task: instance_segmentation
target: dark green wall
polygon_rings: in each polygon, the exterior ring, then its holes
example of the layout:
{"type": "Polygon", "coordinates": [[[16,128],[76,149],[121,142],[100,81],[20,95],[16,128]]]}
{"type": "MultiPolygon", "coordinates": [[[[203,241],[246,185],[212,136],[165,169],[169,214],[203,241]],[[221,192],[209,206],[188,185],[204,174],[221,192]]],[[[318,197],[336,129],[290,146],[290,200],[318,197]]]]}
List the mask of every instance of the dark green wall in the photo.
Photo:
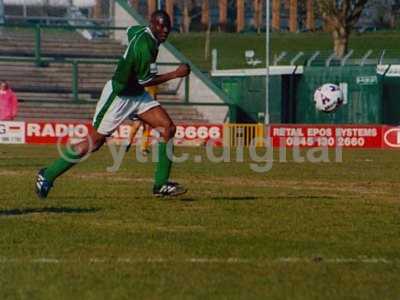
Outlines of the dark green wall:
{"type": "MultiPolygon", "coordinates": [[[[332,67],[315,67],[305,68],[303,75],[272,76],[270,87],[270,108],[271,123],[341,124],[400,124],[400,77],[393,77],[377,75],[376,66],[336,66],[332,67]],[[348,86],[348,103],[340,108],[334,113],[328,113],[318,112],[315,108],[313,97],[315,90],[324,83],[333,83],[337,84],[346,82],[348,86]]],[[[237,122],[257,122],[259,112],[265,112],[265,76],[228,76],[226,77],[212,77],[214,83],[225,91],[238,108],[237,113],[237,122]]]]}
{"type": "Polygon", "coordinates": [[[383,95],[382,99],[383,105],[383,110],[384,120],[386,124],[395,125],[400,125],[400,77],[385,77],[383,81],[383,95]]]}
{"type": "Polygon", "coordinates": [[[344,67],[338,66],[333,67],[315,67],[305,68],[304,72],[299,81],[297,88],[297,99],[296,122],[301,123],[356,124],[360,124],[383,123],[382,88],[382,78],[376,74],[376,66],[348,66],[344,67]],[[339,108],[335,113],[326,113],[317,111],[314,106],[313,97],[315,90],[324,83],[332,83],[334,84],[347,83],[348,87],[348,103],[339,108]]]}
{"type": "MultiPolygon", "coordinates": [[[[234,104],[236,104],[238,109],[237,114],[237,123],[253,123],[258,121],[259,117],[259,113],[263,113],[265,110],[265,90],[266,82],[264,76],[229,76],[225,77],[212,77],[214,83],[228,94],[234,104]]],[[[281,123],[281,76],[272,76],[270,86],[273,87],[270,91],[270,101],[269,106],[271,122],[276,123],[281,123]]]]}

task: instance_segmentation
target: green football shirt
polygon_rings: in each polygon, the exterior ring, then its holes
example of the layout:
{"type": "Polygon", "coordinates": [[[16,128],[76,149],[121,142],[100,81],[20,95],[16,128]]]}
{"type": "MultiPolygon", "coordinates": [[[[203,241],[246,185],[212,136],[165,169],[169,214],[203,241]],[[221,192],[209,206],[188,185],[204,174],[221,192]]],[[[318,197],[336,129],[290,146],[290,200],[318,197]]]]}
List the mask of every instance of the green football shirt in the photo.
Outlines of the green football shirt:
{"type": "Polygon", "coordinates": [[[144,90],[143,84],[149,82],[157,73],[156,61],[158,53],[158,43],[151,31],[149,27],[143,26],[133,26],[128,28],[127,32],[129,44],[123,56],[119,60],[114,74],[112,78],[112,82],[113,90],[117,95],[130,96],[142,94],[144,90]]]}

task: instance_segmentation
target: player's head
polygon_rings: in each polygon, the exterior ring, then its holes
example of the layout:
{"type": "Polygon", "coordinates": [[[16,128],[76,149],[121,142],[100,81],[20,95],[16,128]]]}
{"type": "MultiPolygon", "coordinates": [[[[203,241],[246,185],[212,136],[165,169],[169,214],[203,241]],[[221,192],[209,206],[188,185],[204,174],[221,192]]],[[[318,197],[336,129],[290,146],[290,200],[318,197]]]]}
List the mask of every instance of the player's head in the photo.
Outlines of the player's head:
{"type": "Polygon", "coordinates": [[[151,30],[159,42],[160,43],[162,43],[166,41],[171,30],[171,21],[169,16],[165,11],[161,10],[156,10],[151,16],[150,22],[150,26],[151,30]]]}
{"type": "Polygon", "coordinates": [[[8,83],[4,80],[0,80],[0,90],[7,90],[9,87],[8,83]]]}

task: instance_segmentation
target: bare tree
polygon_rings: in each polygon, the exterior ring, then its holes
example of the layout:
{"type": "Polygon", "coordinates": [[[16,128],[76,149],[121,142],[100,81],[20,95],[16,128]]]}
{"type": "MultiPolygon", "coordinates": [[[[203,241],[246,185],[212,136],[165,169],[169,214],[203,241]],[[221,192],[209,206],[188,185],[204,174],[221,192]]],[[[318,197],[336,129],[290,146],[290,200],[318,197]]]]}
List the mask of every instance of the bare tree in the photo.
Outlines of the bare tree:
{"type": "Polygon", "coordinates": [[[228,5],[227,0],[220,0],[218,1],[219,11],[219,26],[221,31],[225,31],[227,23],[227,9],[228,5]]]}
{"type": "Polygon", "coordinates": [[[262,4],[261,0],[253,0],[254,18],[254,24],[257,31],[257,33],[259,33],[261,32],[262,16],[262,4]]]}
{"type": "Polygon", "coordinates": [[[156,0],[147,0],[148,14],[148,19],[150,19],[152,13],[156,10],[157,6],[156,0]]]}
{"type": "Polygon", "coordinates": [[[202,7],[201,18],[201,22],[204,29],[207,29],[209,25],[210,21],[209,14],[209,1],[207,0],[203,0],[202,7]]]}
{"type": "Polygon", "coordinates": [[[375,23],[376,23],[378,27],[384,28],[388,28],[393,29],[395,26],[395,18],[396,20],[394,7],[394,1],[388,1],[370,0],[369,2],[369,6],[374,8],[376,13],[375,18],[375,23]]]}
{"type": "Polygon", "coordinates": [[[173,28],[174,22],[174,0],[166,0],[165,3],[165,9],[166,11],[169,15],[171,19],[171,25],[173,28]]]}
{"type": "MultiPolygon", "coordinates": [[[[204,0],[174,0],[175,5],[182,13],[181,28],[181,32],[200,31],[204,30],[206,26],[202,25],[202,17],[207,18],[206,14],[202,13],[206,6],[204,0]]],[[[210,2],[208,2],[208,7],[210,7],[210,2]]],[[[209,9],[205,10],[209,12],[209,9]]],[[[210,19],[210,14],[208,18],[210,19]]]]}
{"type": "Polygon", "coordinates": [[[363,10],[369,0],[317,0],[317,4],[322,17],[326,24],[328,29],[332,33],[334,48],[337,57],[342,58],[347,53],[348,49],[349,38],[352,30],[359,19],[363,10]]]}
{"type": "Polygon", "coordinates": [[[314,0],[306,0],[306,28],[311,31],[315,31],[315,24],[314,5],[314,0]]]}
{"type": "Polygon", "coordinates": [[[297,32],[298,28],[298,1],[296,0],[290,0],[289,9],[289,28],[290,32],[297,32]]]}
{"type": "Polygon", "coordinates": [[[96,0],[95,3],[95,5],[93,9],[93,16],[94,18],[98,18],[98,19],[102,18],[103,14],[102,13],[102,1],[100,0],[96,0]]]}
{"type": "Polygon", "coordinates": [[[182,28],[182,32],[187,33],[190,31],[190,26],[192,19],[190,12],[192,8],[192,1],[183,1],[183,19],[182,28]]]}
{"type": "Polygon", "coordinates": [[[279,0],[272,0],[272,28],[276,31],[280,31],[280,26],[281,20],[280,22],[281,6],[281,1],[279,0]]]}
{"type": "Polygon", "coordinates": [[[241,32],[244,29],[245,25],[245,1],[243,0],[236,0],[236,10],[237,14],[236,21],[236,30],[237,32],[241,32]]]}

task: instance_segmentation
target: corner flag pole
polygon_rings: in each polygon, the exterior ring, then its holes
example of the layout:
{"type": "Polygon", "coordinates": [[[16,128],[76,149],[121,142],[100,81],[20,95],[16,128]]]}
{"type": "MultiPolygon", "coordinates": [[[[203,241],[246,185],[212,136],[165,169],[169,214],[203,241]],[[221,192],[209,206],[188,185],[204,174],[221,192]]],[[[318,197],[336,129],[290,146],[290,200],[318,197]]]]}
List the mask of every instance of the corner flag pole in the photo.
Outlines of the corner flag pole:
{"type": "Polygon", "coordinates": [[[270,123],[269,102],[269,97],[270,69],[270,0],[266,0],[266,86],[265,107],[265,124],[269,124],[270,123]]]}

